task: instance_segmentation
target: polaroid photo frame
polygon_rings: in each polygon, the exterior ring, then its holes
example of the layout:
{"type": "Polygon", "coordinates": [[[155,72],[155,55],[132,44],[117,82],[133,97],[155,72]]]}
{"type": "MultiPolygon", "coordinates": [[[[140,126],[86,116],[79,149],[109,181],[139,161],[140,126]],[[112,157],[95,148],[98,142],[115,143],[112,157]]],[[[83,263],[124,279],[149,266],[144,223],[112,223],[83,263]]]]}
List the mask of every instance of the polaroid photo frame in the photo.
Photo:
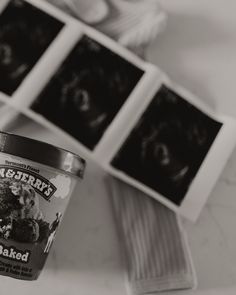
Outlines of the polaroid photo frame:
{"type": "Polygon", "coordinates": [[[32,106],[33,110],[41,114],[54,123],[64,129],[89,149],[94,150],[111,123],[122,108],[126,103],[134,89],[137,85],[145,72],[136,66],[93,39],[86,34],[81,38],[67,58],[32,106]]]}
{"type": "Polygon", "coordinates": [[[61,36],[68,28],[69,22],[64,16],[59,13],[51,13],[50,8],[46,11],[41,10],[38,6],[38,3],[44,1],[2,0],[0,6],[0,24],[1,28],[0,39],[1,61],[0,66],[1,76],[0,91],[11,97],[18,91],[20,91],[22,84],[26,83],[29,76],[33,75],[36,70],[34,66],[40,67],[43,59],[49,59],[47,52],[48,48],[52,48],[54,43],[60,43],[61,36]]]}
{"type": "MultiPolygon", "coordinates": [[[[84,25],[78,22],[78,25],[82,32],[82,34],[67,57],[64,59],[54,75],[39,95],[33,101],[31,108],[36,112],[68,133],[79,142],[84,144],[80,147],[88,152],[95,153],[107,135],[116,123],[117,118],[123,111],[127,107],[136,101],[142,91],[149,92],[150,84],[152,84],[160,74],[159,70],[154,66],[143,61],[132,53],[118,45],[111,39],[84,25]],[[73,113],[77,106],[68,106],[67,110],[73,114],[67,118],[69,123],[66,129],[61,119],[64,113],[62,108],[60,112],[51,105],[51,113],[55,117],[53,118],[43,105],[40,109],[40,100],[46,103],[52,97],[53,93],[57,93],[56,99],[64,97],[66,91],[73,99],[78,100],[78,89],[80,96],[85,93],[92,97],[90,101],[92,110],[88,110],[87,115],[85,110],[73,113]],[[79,114],[90,122],[78,125],[77,130],[81,129],[83,133],[91,133],[92,140],[87,140],[80,136],[79,132],[74,131],[79,114]],[[95,125],[94,129],[101,129],[97,132],[89,129],[88,125],[95,125]],[[84,54],[79,53],[85,48],[91,53],[84,54]],[[57,82],[63,79],[67,80],[64,85],[57,82]],[[101,103],[96,100],[96,96],[104,99],[101,103]],[[99,128],[99,121],[106,126],[99,128]],[[122,89],[116,92],[116,87],[122,89]],[[108,117],[108,120],[103,120],[103,117],[108,117]],[[54,111],[58,112],[57,119],[54,111]],[[81,83],[84,91],[81,91],[81,83]],[[77,64],[77,67],[71,66],[77,64]]],[[[81,109],[86,109],[86,101],[87,97],[84,97],[85,105],[81,105],[81,109]]]]}
{"type": "MultiPolygon", "coordinates": [[[[93,153],[101,143],[109,130],[115,123],[117,115],[121,113],[123,109],[133,101],[137,101],[137,96],[143,91],[149,92],[150,84],[155,81],[155,77],[159,75],[158,69],[152,65],[144,61],[128,50],[118,45],[114,41],[79,21],[78,21],[49,4],[43,1],[39,2],[34,0],[24,0],[32,5],[55,18],[59,19],[66,24],[65,28],[47,50],[47,51],[19,88],[11,101],[21,109],[33,109],[37,117],[44,121],[48,126],[52,126],[69,135],[79,145],[81,150],[89,156],[93,153]],[[55,104],[51,103],[51,114],[55,115],[57,111],[57,100],[60,101],[61,92],[63,92],[63,96],[72,96],[75,100],[79,100],[79,95],[83,95],[82,91],[74,86],[77,82],[85,84],[89,84],[86,88],[87,92],[89,86],[94,98],[98,91],[104,91],[97,94],[104,97],[103,105],[97,104],[99,109],[103,111],[101,115],[97,112],[96,107],[89,112],[86,119],[91,116],[96,118],[90,120],[91,125],[99,125],[98,122],[103,120],[103,116],[108,118],[105,122],[104,126],[96,135],[96,140],[93,139],[93,131],[92,134],[92,143],[84,141],[70,130],[71,125],[75,131],[79,113],[66,117],[62,123],[71,122],[69,130],[60,123],[66,115],[65,111],[58,112],[58,120],[53,120],[50,116],[49,105],[39,109],[33,107],[41,104],[36,102],[50,88],[45,99],[46,102],[52,102],[54,95],[55,104]],[[53,82],[67,78],[72,79],[67,84],[59,83],[55,86],[53,82]],[[80,52],[87,45],[86,51],[91,50],[90,54],[85,55],[80,52]],[[87,80],[80,77],[76,79],[78,75],[85,76],[89,76],[87,80]],[[105,106],[108,101],[111,101],[110,106],[105,106]],[[104,115],[104,108],[109,113],[104,115]],[[97,118],[91,113],[98,113],[97,118]],[[113,70],[113,62],[117,65],[113,70]],[[89,62],[89,67],[84,66],[89,62]],[[74,63],[74,69],[70,68],[74,63]],[[88,71],[92,71],[91,76],[88,71]],[[79,70],[75,70],[78,66],[79,70]],[[118,92],[116,88],[120,88],[118,92]]],[[[14,113],[0,119],[0,126],[6,126],[7,122],[12,120],[14,113]]],[[[91,130],[86,130],[86,124],[76,127],[87,133],[91,130]]],[[[72,110],[77,107],[78,101],[75,105],[69,108],[72,110]]],[[[85,105],[80,108],[87,108],[85,105]]],[[[5,114],[5,109],[1,111],[5,114]]]]}
{"type": "Polygon", "coordinates": [[[99,156],[103,159],[104,168],[112,175],[130,184],[159,201],[177,213],[195,222],[201,211],[218,178],[235,146],[236,140],[236,122],[233,118],[217,114],[191,93],[164,77],[152,97],[146,100],[144,104],[136,111],[137,116],[135,122],[124,123],[125,132],[115,135],[121,140],[117,146],[112,145],[112,138],[99,156]]]}
{"type": "Polygon", "coordinates": [[[11,111],[0,117],[0,125],[3,129],[14,117],[19,111],[57,134],[74,145],[83,156],[96,162],[112,175],[134,186],[190,220],[196,220],[227,160],[235,145],[236,133],[236,124],[234,119],[216,114],[191,93],[171,82],[165,74],[157,67],[144,61],[106,36],[65,14],[56,8],[45,2],[33,0],[24,0],[29,4],[59,20],[65,23],[64,27],[16,91],[10,100],[4,92],[0,96],[0,101],[10,106],[11,111]],[[140,170],[139,175],[132,173],[116,159],[122,158],[123,163],[128,162],[132,157],[122,152],[128,147],[137,156],[133,170],[140,170]],[[132,144],[132,137],[136,134],[143,134],[144,141],[136,138],[132,144]],[[138,159],[140,155],[148,160],[149,165],[144,165],[138,159]],[[146,177],[151,170],[152,183],[148,182],[146,177]],[[191,126],[189,116],[195,125],[191,126]],[[68,100],[72,101],[73,105],[68,105],[68,100]],[[98,131],[99,123],[103,127],[98,131]],[[162,130],[160,139],[158,130],[162,130]],[[199,156],[198,149],[202,150],[199,156]],[[102,103],[97,99],[101,97],[102,103]],[[170,150],[175,152],[170,155],[170,150]],[[162,103],[160,97],[164,97],[162,103]],[[207,137],[208,143],[204,143],[207,137]]]}
{"type": "MultiPolygon", "coordinates": [[[[3,96],[15,101],[22,106],[26,107],[30,104],[29,93],[35,94],[41,91],[41,89],[52,74],[60,61],[72,47],[73,43],[80,34],[73,18],[70,18],[59,10],[54,10],[43,1],[31,0],[33,1],[21,0],[3,0],[0,4],[0,24],[3,29],[0,38],[0,46],[3,58],[0,67],[1,74],[5,78],[0,80],[8,87],[0,87],[0,92],[3,96]],[[30,63],[27,67],[27,56],[30,56],[37,45],[37,39],[40,41],[41,35],[47,28],[43,27],[50,24],[55,27],[48,38],[47,42],[43,41],[42,49],[34,54],[34,58],[30,63]],[[8,39],[11,34],[17,34],[17,38],[14,38],[17,42],[13,44],[9,43],[8,39]],[[24,30],[27,25],[31,27],[26,35],[24,30]],[[8,25],[5,35],[4,24],[8,25]],[[28,16],[33,13],[34,18],[28,16]],[[28,33],[32,32],[33,37],[28,33]],[[41,25],[43,19],[44,26],[41,25]],[[38,36],[35,32],[38,31],[38,36]],[[22,50],[25,53],[22,55],[22,50]]],[[[17,114],[5,105],[0,108],[0,126],[5,126],[17,114]],[[8,116],[4,116],[7,112],[8,116]]]]}

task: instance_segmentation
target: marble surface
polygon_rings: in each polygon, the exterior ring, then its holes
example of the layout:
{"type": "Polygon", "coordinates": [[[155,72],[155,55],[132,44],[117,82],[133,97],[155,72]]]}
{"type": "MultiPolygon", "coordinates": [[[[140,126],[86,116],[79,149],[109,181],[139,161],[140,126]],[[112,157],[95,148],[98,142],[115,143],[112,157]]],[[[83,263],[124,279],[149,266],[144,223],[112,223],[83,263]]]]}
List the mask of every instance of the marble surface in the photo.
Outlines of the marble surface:
{"type": "MultiPolygon", "coordinates": [[[[127,294],[125,285],[124,272],[120,257],[120,250],[110,206],[108,193],[104,181],[104,175],[99,168],[90,163],[88,167],[87,176],[84,181],[78,185],[71,201],[44,271],[37,282],[24,282],[2,277],[0,278],[1,294],[12,294],[37,295],[41,294],[64,295],[91,295],[95,294],[110,295],[127,294]]],[[[168,0],[162,0],[163,4],[169,15],[169,19],[165,34],[161,35],[150,47],[148,51],[148,59],[159,66],[176,81],[190,90],[213,107],[228,114],[236,116],[235,81],[236,57],[235,53],[236,45],[236,20],[235,16],[236,6],[235,0],[180,0],[176,1],[168,0]]],[[[191,294],[203,295],[236,294],[236,233],[235,229],[236,221],[236,151],[234,151],[197,223],[193,225],[185,221],[184,224],[187,232],[199,283],[197,291],[184,291],[167,293],[176,295],[191,294]]],[[[53,136],[42,131],[42,137],[48,137],[49,141],[71,148],[66,143],[53,136]]],[[[33,130],[26,130],[27,134],[35,135],[33,130]]]]}

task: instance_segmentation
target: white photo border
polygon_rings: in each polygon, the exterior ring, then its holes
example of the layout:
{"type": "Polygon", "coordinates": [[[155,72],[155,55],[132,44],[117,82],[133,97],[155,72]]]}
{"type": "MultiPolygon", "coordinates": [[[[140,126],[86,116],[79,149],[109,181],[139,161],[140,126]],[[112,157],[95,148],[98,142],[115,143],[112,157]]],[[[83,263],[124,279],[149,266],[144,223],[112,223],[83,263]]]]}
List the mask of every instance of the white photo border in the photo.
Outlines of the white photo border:
{"type": "MultiPolygon", "coordinates": [[[[26,75],[12,95],[8,95],[10,99],[13,99],[26,106],[30,104],[31,100],[28,94],[36,92],[38,88],[42,85],[44,81],[50,77],[50,73],[52,72],[54,64],[58,61],[58,57],[62,56],[68,46],[69,42],[65,42],[68,38],[68,34],[75,35],[79,33],[74,31],[74,19],[61,12],[58,10],[51,9],[50,5],[48,6],[44,1],[28,0],[22,0],[31,5],[37,9],[45,13],[49,16],[61,22],[63,26],[59,32],[52,41],[47,49],[43,53],[40,57],[27,75],[26,75]],[[45,72],[44,70],[44,75],[41,74],[44,68],[44,66],[49,64],[53,65],[45,72]],[[58,50],[59,47],[62,50],[58,50]]],[[[0,13],[4,12],[11,0],[4,0],[0,5],[0,13]]],[[[2,93],[5,95],[5,93],[1,92],[2,93]]]]}
{"type": "MultiPolygon", "coordinates": [[[[214,141],[196,174],[180,206],[175,204],[159,193],[131,177],[127,174],[112,166],[111,161],[119,151],[128,136],[124,139],[122,144],[118,146],[113,155],[106,159],[107,160],[103,164],[104,169],[110,174],[139,189],[148,195],[159,201],[178,214],[179,214],[196,223],[196,221],[212,190],[234,148],[236,143],[236,119],[229,117],[220,115],[214,112],[200,100],[190,92],[171,81],[166,75],[160,86],[163,85],[172,90],[183,99],[190,103],[211,118],[216,121],[222,124],[221,128],[215,138],[214,141]]],[[[151,102],[154,97],[146,101],[145,105],[143,105],[143,114],[145,110],[151,102]]],[[[129,130],[126,130],[126,134],[130,134],[138,121],[138,119],[133,126],[129,126],[129,130]]],[[[156,92],[157,94],[160,87],[156,92]]]]}
{"type": "MultiPolygon", "coordinates": [[[[58,69],[63,63],[83,36],[87,36],[95,41],[99,43],[140,69],[145,73],[146,72],[153,68],[153,65],[147,63],[128,50],[119,45],[113,40],[62,11],[46,1],[30,0],[22,0],[53,17],[64,24],[64,26],[58,34],[30,72],[24,79],[12,96],[9,96],[23,106],[28,107],[34,102],[37,97],[46,86],[48,81],[52,78],[58,69]]],[[[8,2],[11,0],[3,0],[8,2]]]]}
{"type": "Polygon", "coordinates": [[[8,128],[8,124],[11,124],[12,120],[13,120],[20,114],[22,114],[31,119],[40,125],[53,132],[66,141],[67,141],[78,150],[84,158],[89,159],[94,162],[94,163],[99,164],[95,157],[94,157],[93,153],[86,148],[78,141],[65,131],[54,124],[41,115],[38,114],[30,109],[20,105],[11,100],[5,95],[1,93],[0,94],[0,102],[4,104],[3,108],[7,116],[3,116],[0,120],[0,129],[4,131],[4,130],[8,128]],[[11,119],[8,118],[10,115],[11,119]]]}

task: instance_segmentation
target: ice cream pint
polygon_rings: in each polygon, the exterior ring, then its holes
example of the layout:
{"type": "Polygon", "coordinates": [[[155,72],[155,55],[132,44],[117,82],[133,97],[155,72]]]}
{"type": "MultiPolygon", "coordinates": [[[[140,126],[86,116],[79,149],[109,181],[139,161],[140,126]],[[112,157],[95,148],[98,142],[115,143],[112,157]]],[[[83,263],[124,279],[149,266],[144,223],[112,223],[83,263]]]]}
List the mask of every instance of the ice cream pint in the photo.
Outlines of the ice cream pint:
{"type": "Polygon", "coordinates": [[[38,141],[16,135],[0,132],[0,274],[23,280],[36,280],[42,270],[60,224],[74,187],[78,179],[82,179],[85,166],[85,161],[75,154],[48,144],[38,141]]]}

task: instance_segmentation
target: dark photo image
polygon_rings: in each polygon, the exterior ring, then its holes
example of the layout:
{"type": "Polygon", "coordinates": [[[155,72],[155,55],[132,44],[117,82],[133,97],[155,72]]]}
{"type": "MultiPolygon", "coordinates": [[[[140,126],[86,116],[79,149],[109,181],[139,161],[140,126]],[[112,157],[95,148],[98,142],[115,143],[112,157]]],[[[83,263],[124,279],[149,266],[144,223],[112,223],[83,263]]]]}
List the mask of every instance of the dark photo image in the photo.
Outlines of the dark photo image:
{"type": "Polygon", "coordinates": [[[63,26],[62,23],[26,2],[21,0],[11,0],[8,5],[0,15],[0,91],[8,95],[12,95],[17,89],[27,75],[57,35],[63,26]]]}
{"type": "Polygon", "coordinates": [[[190,186],[220,129],[222,124],[212,119],[201,111],[183,99],[178,95],[163,85],[154,98],[146,110],[112,162],[112,166],[119,170],[160,194],[175,204],[180,206],[190,186]]]}
{"type": "Polygon", "coordinates": [[[88,37],[84,36],[77,44],[73,50],[33,105],[32,109],[46,117],[49,120],[66,131],[88,148],[92,150],[102,137],[106,129],[114,118],[142,76],[144,72],[121,57],[88,37]]]}

